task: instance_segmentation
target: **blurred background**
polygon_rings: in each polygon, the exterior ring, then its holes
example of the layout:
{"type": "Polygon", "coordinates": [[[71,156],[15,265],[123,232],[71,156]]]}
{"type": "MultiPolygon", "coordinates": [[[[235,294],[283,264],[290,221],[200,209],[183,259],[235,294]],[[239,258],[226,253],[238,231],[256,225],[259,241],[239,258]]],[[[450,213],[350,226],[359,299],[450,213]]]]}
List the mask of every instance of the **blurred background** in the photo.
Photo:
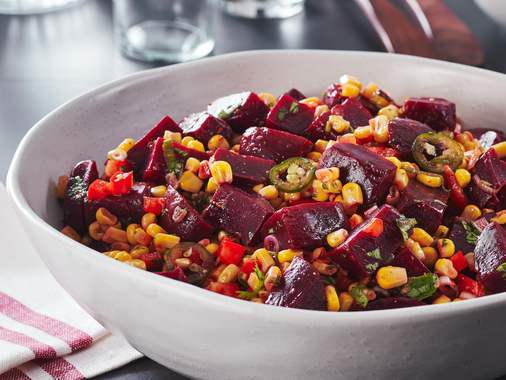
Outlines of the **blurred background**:
{"type": "MultiPolygon", "coordinates": [[[[69,0],[0,0],[0,181],[4,181],[10,160],[21,138],[34,123],[60,104],[96,86],[136,71],[206,56],[253,49],[310,49],[392,51],[449,60],[506,73],[506,0],[305,0],[184,0],[113,0],[69,0]],[[61,8],[47,13],[45,6],[61,8]]],[[[102,377],[129,379],[183,379],[183,377],[144,359],[102,377]]]]}

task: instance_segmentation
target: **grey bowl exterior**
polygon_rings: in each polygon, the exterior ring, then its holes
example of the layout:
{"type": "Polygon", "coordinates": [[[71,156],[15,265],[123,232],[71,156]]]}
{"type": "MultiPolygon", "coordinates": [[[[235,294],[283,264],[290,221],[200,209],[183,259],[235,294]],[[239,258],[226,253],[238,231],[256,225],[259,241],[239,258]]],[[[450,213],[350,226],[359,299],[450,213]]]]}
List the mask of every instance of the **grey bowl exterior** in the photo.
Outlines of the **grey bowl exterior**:
{"type": "Polygon", "coordinates": [[[102,323],[120,330],[134,346],[149,357],[177,371],[198,379],[399,379],[452,378],[467,379],[492,378],[506,373],[506,362],[498,357],[503,350],[505,340],[506,293],[463,302],[406,309],[355,313],[335,313],[293,310],[249,303],[221,296],[196,287],[170,280],[123,265],[71,240],[58,232],[62,214],[50,188],[58,176],[69,171],[74,162],[92,157],[100,163],[105,152],[126,136],[138,137],[164,114],[171,114],[177,119],[204,108],[209,101],[225,94],[246,90],[269,91],[278,94],[294,85],[307,94],[318,94],[343,73],[353,74],[365,81],[376,81],[399,101],[408,96],[441,96],[456,101],[458,111],[468,127],[503,128],[505,75],[459,65],[418,58],[377,53],[312,51],[291,51],[287,50],[238,53],[139,73],[103,86],[65,104],[47,116],[31,129],[18,148],[8,174],[7,187],[30,238],[46,264],[59,282],[83,307],[102,323]]]}

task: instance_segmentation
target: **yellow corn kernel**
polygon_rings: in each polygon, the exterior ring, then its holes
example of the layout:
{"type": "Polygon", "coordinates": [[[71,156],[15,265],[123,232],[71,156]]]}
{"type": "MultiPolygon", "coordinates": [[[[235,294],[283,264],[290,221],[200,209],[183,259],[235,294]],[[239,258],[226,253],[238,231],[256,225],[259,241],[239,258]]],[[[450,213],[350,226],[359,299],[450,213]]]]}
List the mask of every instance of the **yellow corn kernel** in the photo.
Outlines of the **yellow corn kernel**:
{"type": "Polygon", "coordinates": [[[382,108],[378,111],[378,115],[381,115],[387,117],[388,120],[392,120],[398,116],[399,112],[399,108],[396,106],[392,104],[382,108]]]}
{"type": "Polygon", "coordinates": [[[179,237],[175,235],[164,233],[157,233],[154,237],[153,241],[156,248],[161,251],[172,248],[180,242],[180,237],[179,237]]]}
{"type": "Polygon", "coordinates": [[[340,229],[338,230],[330,233],[326,236],[326,240],[329,246],[333,248],[338,246],[344,242],[347,238],[349,234],[347,230],[345,229],[340,229]]]}
{"type": "Polygon", "coordinates": [[[343,74],[339,79],[340,84],[342,85],[351,84],[359,88],[363,87],[362,86],[362,84],[359,80],[359,79],[354,76],[346,74],[343,74]]]}
{"type": "Polygon", "coordinates": [[[349,83],[342,85],[341,90],[341,94],[346,97],[357,97],[360,93],[360,88],[353,84],[349,83]]]}
{"type": "Polygon", "coordinates": [[[300,103],[305,104],[311,107],[316,108],[317,106],[321,104],[321,102],[319,98],[317,97],[310,97],[300,100],[300,103]]]}
{"type": "Polygon", "coordinates": [[[155,237],[158,234],[162,233],[166,233],[166,231],[159,225],[155,223],[150,223],[152,224],[149,224],[145,230],[146,230],[147,234],[151,236],[151,237],[155,237]]]}
{"type": "Polygon", "coordinates": [[[233,179],[233,173],[231,165],[225,161],[216,161],[211,164],[210,169],[212,177],[216,182],[218,184],[228,183],[232,183],[233,179]]]}
{"type": "Polygon", "coordinates": [[[434,240],[431,235],[424,230],[424,229],[416,227],[414,227],[410,238],[417,242],[423,247],[428,247],[432,245],[434,241],[434,240]]]}
{"type": "Polygon", "coordinates": [[[192,193],[196,193],[200,191],[204,183],[196,174],[188,170],[184,172],[183,173],[180,178],[179,185],[182,190],[187,191],[192,193]]]}
{"type": "Polygon", "coordinates": [[[329,108],[327,105],[320,105],[315,108],[314,116],[315,118],[323,114],[324,113],[329,112],[330,109],[329,108]]]}
{"type": "Polygon", "coordinates": [[[282,263],[291,262],[295,256],[302,256],[302,251],[289,249],[279,251],[277,256],[279,263],[282,263]]]}
{"type": "MultiPolygon", "coordinates": [[[[155,214],[150,212],[145,214],[144,214],[141,219],[141,225],[144,230],[147,230],[148,226],[154,223],[156,223],[157,218],[155,214]]],[[[133,226],[137,226],[139,225],[135,225],[133,226]]]]}
{"type": "Polygon", "coordinates": [[[325,261],[317,259],[317,260],[313,261],[312,264],[313,266],[320,274],[325,275],[331,276],[335,274],[336,273],[338,269],[333,263],[329,263],[325,261]]]}
{"type": "Polygon", "coordinates": [[[127,154],[124,150],[117,148],[108,152],[108,159],[110,160],[119,161],[123,161],[127,158],[127,154]]]}
{"type": "Polygon", "coordinates": [[[363,199],[363,195],[361,187],[357,183],[349,182],[344,185],[342,189],[343,203],[346,207],[350,207],[354,206],[358,204],[363,204],[364,200],[363,199]]]}
{"type": "Polygon", "coordinates": [[[67,175],[63,175],[58,177],[58,179],[56,187],[56,195],[58,199],[64,199],[68,183],[69,178],[67,175]]]}
{"type": "Polygon", "coordinates": [[[375,94],[379,89],[378,85],[374,83],[368,83],[364,89],[363,91],[363,95],[368,98],[370,98],[374,96],[375,94]]]}
{"type": "Polygon", "coordinates": [[[423,247],[424,257],[422,261],[428,268],[432,268],[437,260],[438,258],[438,254],[435,248],[431,247],[423,247]]]}
{"type": "Polygon", "coordinates": [[[262,288],[262,284],[260,280],[255,272],[251,272],[248,278],[247,282],[250,288],[256,291],[262,288]]]}
{"type": "Polygon", "coordinates": [[[376,84],[372,83],[369,83],[364,89],[362,94],[366,97],[373,103],[378,107],[381,108],[386,107],[389,103],[389,101],[380,95],[379,94],[379,88],[376,84]]]}
{"type": "Polygon", "coordinates": [[[227,284],[235,281],[237,278],[239,272],[239,268],[237,265],[233,264],[228,264],[223,270],[220,274],[217,281],[223,284],[227,284]]]}
{"type": "Polygon", "coordinates": [[[113,226],[111,225],[116,225],[119,219],[105,208],[101,207],[96,212],[96,219],[99,224],[104,225],[113,226]]]}
{"type": "Polygon", "coordinates": [[[387,290],[395,288],[403,285],[407,283],[408,279],[406,269],[402,267],[386,266],[379,269],[376,275],[376,279],[380,287],[387,290]]]}
{"type": "Polygon", "coordinates": [[[479,218],[482,214],[482,213],[478,206],[471,204],[470,204],[466,206],[465,207],[461,215],[462,219],[469,220],[473,221],[479,218]]]}
{"type": "Polygon", "coordinates": [[[255,185],[252,189],[252,190],[257,193],[265,186],[262,184],[257,184],[259,185],[255,185]]]}
{"type": "Polygon", "coordinates": [[[81,238],[79,234],[75,229],[70,226],[66,226],[60,231],[64,234],[70,238],[78,242],[82,241],[81,240],[81,238]]]}
{"type": "Polygon", "coordinates": [[[436,238],[440,238],[444,237],[448,234],[449,230],[449,229],[447,226],[443,225],[439,225],[436,231],[435,236],[436,238]]]}
{"type": "Polygon", "coordinates": [[[186,137],[182,138],[181,143],[182,145],[187,147],[189,142],[194,140],[194,138],[190,136],[184,136],[186,137]]]}
{"type": "Polygon", "coordinates": [[[232,146],[231,149],[233,151],[237,153],[239,153],[240,149],[240,144],[236,144],[232,146]]]}
{"type": "Polygon", "coordinates": [[[130,254],[128,252],[124,251],[115,251],[113,255],[111,257],[118,261],[125,262],[131,260],[132,260],[132,258],[130,254]]]}
{"type": "Polygon", "coordinates": [[[424,252],[419,243],[414,240],[410,238],[405,241],[405,245],[412,254],[416,257],[421,260],[424,260],[425,255],[424,252]]]}
{"type": "Polygon", "coordinates": [[[315,162],[317,162],[319,161],[321,157],[321,153],[316,151],[312,151],[307,154],[307,158],[315,162]]]}
{"type": "Polygon", "coordinates": [[[410,179],[415,178],[420,171],[417,165],[413,163],[404,161],[405,162],[401,162],[401,168],[405,170],[407,173],[410,179]]]}
{"type": "Polygon", "coordinates": [[[364,126],[355,128],[353,133],[356,138],[361,140],[369,138],[373,133],[373,129],[370,127],[372,126],[364,126]]]}
{"type": "Polygon", "coordinates": [[[283,200],[288,202],[291,201],[296,201],[300,200],[301,196],[301,193],[299,192],[296,192],[292,193],[282,193],[283,200]]]}
{"type": "Polygon", "coordinates": [[[329,193],[333,194],[337,194],[341,193],[342,189],[342,185],[341,181],[337,179],[338,180],[336,180],[329,182],[323,183],[323,188],[329,193]]]}
{"type": "MultiPolygon", "coordinates": [[[[182,142],[182,137],[181,133],[177,132],[165,131],[164,134],[164,140],[169,141],[180,143],[182,142]]],[[[191,139],[193,139],[192,137],[191,139]]]]}
{"type": "Polygon", "coordinates": [[[276,97],[271,93],[266,92],[262,92],[258,94],[258,96],[267,106],[271,108],[275,105],[276,101],[276,97]]]}
{"type": "Polygon", "coordinates": [[[340,310],[343,311],[349,311],[354,301],[354,300],[350,293],[348,292],[342,292],[338,294],[340,295],[339,296],[340,310]]]}
{"type": "Polygon", "coordinates": [[[278,197],[278,192],[277,188],[273,185],[269,185],[260,189],[258,192],[259,195],[268,200],[270,200],[274,199],[278,197]]]}
{"type": "Polygon", "coordinates": [[[142,270],[146,270],[147,269],[146,264],[143,260],[137,259],[131,259],[124,262],[129,265],[142,270]]]}
{"type": "Polygon", "coordinates": [[[165,196],[165,195],[167,191],[167,187],[164,185],[161,185],[153,187],[150,190],[152,196],[160,198],[165,196]]]}
{"type": "Polygon", "coordinates": [[[395,173],[394,183],[399,190],[402,190],[406,188],[409,183],[409,177],[407,173],[404,169],[400,168],[396,169],[396,175],[395,173]]]}
{"type": "Polygon", "coordinates": [[[152,237],[148,234],[146,233],[144,229],[140,228],[137,228],[134,233],[135,241],[136,239],[137,244],[145,246],[147,246],[151,243],[152,239],[152,237]]]}
{"type": "Polygon", "coordinates": [[[135,224],[133,223],[128,225],[126,230],[127,238],[128,243],[132,245],[136,245],[138,243],[135,237],[135,233],[137,229],[141,228],[141,226],[139,224],[135,224]]]}
{"type": "Polygon", "coordinates": [[[504,142],[501,142],[492,146],[491,148],[495,150],[497,154],[501,159],[506,157],[506,141],[502,141],[504,142]]]}
{"type": "Polygon", "coordinates": [[[327,305],[327,310],[330,311],[339,311],[340,309],[340,302],[335,287],[331,285],[327,285],[325,288],[326,297],[327,305]]]}
{"type": "Polygon", "coordinates": [[[315,179],[312,184],[313,193],[312,198],[317,201],[323,202],[328,200],[328,193],[323,187],[323,183],[319,180],[315,179]]]}
{"type": "Polygon", "coordinates": [[[384,157],[388,160],[394,164],[397,168],[397,169],[401,169],[402,162],[397,158],[393,156],[388,156],[390,157],[384,157]]]}
{"type": "Polygon", "coordinates": [[[274,286],[278,283],[280,279],[282,274],[280,268],[276,266],[271,266],[267,272],[265,277],[264,284],[265,288],[267,291],[271,291],[274,286]]]}
{"type": "Polygon", "coordinates": [[[198,140],[191,140],[193,141],[189,141],[187,145],[188,148],[196,150],[201,152],[205,152],[205,148],[203,144],[203,143],[198,140]]]}
{"type": "Polygon", "coordinates": [[[205,246],[206,250],[212,254],[215,254],[218,250],[219,245],[215,243],[211,243],[205,246]]]}
{"type": "Polygon", "coordinates": [[[260,263],[261,271],[265,273],[271,266],[275,265],[275,262],[273,258],[267,249],[263,248],[262,248],[255,250],[252,256],[254,258],[260,263]]]}
{"type": "Polygon", "coordinates": [[[322,182],[323,183],[329,183],[333,181],[338,180],[340,175],[340,171],[338,167],[331,167],[329,168],[324,168],[316,170],[315,174],[316,178],[322,182]]]}
{"type": "Polygon", "coordinates": [[[345,143],[357,145],[357,140],[354,134],[352,133],[347,133],[343,135],[338,137],[338,141],[341,143],[345,143]]]}
{"type": "Polygon", "coordinates": [[[334,131],[339,134],[350,130],[351,126],[349,122],[339,115],[330,115],[326,123],[325,127],[325,131],[327,132],[334,131]]]}
{"type": "Polygon", "coordinates": [[[361,215],[357,214],[352,214],[349,219],[349,222],[352,229],[356,227],[364,221],[363,217],[361,215]]]}
{"type": "Polygon", "coordinates": [[[389,138],[388,125],[388,118],[383,115],[379,115],[369,120],[369,123],[373,131],[374,136],[374,140],[378,143],[383,143],[387,142],[389,138]]]}
{"type": "Polygon", "coordinates": [[[435,304],[442,304],[451,302],[451,299],[445,295],[441,295],[435,299],[432,303],[435,304]]]}
{"type": "Polygon", "coordinates": [[[144,254],[150,253],[149,252],[149,248],[145,246],[139,245],[135,245],[130,251],[130,255],[131,255],[133,259],[137,259],[144,254]]]}
{"type": "Polygon", "coordinates": [[[454,267],[452,261],[446,258],[441,258],[436,261],[436,262],[434,266],[435,272],[440,275],[447,276],[451,279],[455,279],[457,277],[458,273],[456,269],[454,267]]]}
{"type": "Polygon", "coordinates": [[[456,180],[458,184],[461,188],[464,188],[470,183],[471,179],[471,175],[469,171],[465,169],[461,168],[455,171],[455,174],[456,180]]]}
{"type": "Polygon", "coordinates": [[[200,166],[200,161],[197,159],[193,157],[189,157],[186,161],[185,165],[185,169],[195,174],[198,173],[200,166]]]}
{"type": "Polygon", "coordinates": [[[104,235],[104,232],[101,225],[97,222],[95,221],[88,226],[88,233],[92,239],[99,241],[101,241],[104,235]]]}
{"type": "Polygon", "coordinates": [[[218,134],[211,137],[208,142],[208,149],[212,151],[214,151],[220,148],[226,149],[230,149],[230,145],[226,138],[223,136],[219,134],[218,134]]]}
{"type": "Polygon", "coordinates": [[[441,186],[442,184],[442,176],[436,174],[424,172],[421,172],[417,174],[417,180],[421,183],[429,187],[436,188],[441,186]]]}
{"type": "Polygon", "coordinates": [[[492,218],[491,219],[492,222],[495,222],[502,225],[502,224],[506,224],[506,213],[501,211],[498,211],[495,216],[492,218]]]}
{"type": "Polygon", "coordinates": [[[454,242],[450,239],[444,238],[437,240],[437,246],[439,253],[440,257],[444,258],[448,258],[454,255],[455,251],[455,246],[454,242]]]}
{"type": "Polygon", "coordinates": [[[214,178],[210,177],[212,178],[209,178],[208,182],[207,182],[205,191],[209,193],[213,193],[217,190],[218,186],[214,178]]]}
{"type": "Polygon", "coordinates": [[[102,240],[103,241],[107,243],[122,242],[127,243],[126,231],[122,230],[122,229],[111,226],[105,230],[102,240]]]}
{"type": "Polygon", "coordinates": [[[118,146],[117,148],[122,150],[128,153],[128,152],[135,144],[136,143],[134,139],[130,138],[125,138],[118,146]]]}
{"type": "Polygon", "coordinates": [[[322,153],[324,152],[327,147],[329,143],[329,141],[327,140],[319,139],[315,142],[314,147],[315,151],[322,153]]]}

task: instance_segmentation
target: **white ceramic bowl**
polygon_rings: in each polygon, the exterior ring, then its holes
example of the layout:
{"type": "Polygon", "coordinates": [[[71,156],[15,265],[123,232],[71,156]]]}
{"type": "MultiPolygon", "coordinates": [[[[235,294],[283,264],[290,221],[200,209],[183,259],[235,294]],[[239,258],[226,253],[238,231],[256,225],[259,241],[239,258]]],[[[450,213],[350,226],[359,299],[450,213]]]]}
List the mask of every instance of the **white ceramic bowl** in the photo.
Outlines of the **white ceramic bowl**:
{"type": "Polygon", "coordinates": [[[413,57],[359,52],[300,51],[262,51],[226,55],[195,62],[142,72],[103,86],[67,103],[44,118],[27,134],[18,149],[9,172],[7,184],[23,223],[43,259],[57,279],[80,304],[102,323],[119,329],[137,349],[158,362],[184,374],[203,379],[345,379],[492,378],[506,373],[506,362],[500,357],[506,341],[506,293],[458,303],[402,309],[355,313],[336,313],[296,310],[244,302],[138,270],[114,261],[59,234],[61,213],[50,186],[58,176],[69,171],[75,162],[89,158],[102,162],[104,153],[126,136],[138,137],[165,113],[177,119],[191,112],[203,109],[208,102],[220,96],[245,90],[281,92],[295,86],[307,94],[320,94],[325,87],[344,73],[354,74],[364,81],[376,81],[399,101],[408,95],[446,97],[456,102],[459,114],[468,126],[504,128],[504,92],[506,76],[475,68],[413,57]]]}
{"type": "Polygon", "coordinates": [[[506,29],[506,2],[503,0],[475,0],[478,6],[490,17],[497,23],[506,29]]]}

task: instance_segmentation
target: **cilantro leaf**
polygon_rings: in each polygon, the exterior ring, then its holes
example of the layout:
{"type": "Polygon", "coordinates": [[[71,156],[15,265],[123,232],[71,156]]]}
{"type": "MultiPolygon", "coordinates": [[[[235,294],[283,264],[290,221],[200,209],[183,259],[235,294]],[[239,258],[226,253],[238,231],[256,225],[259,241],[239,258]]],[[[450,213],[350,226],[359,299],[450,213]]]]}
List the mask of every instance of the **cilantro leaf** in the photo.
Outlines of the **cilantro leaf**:
{"type": "Polygon", "coordinates": [[[375,262],[377,263],[370,263],[366,265],[366,269],[372,272],[376,271],[378,269],[379,263],[375,262]]]}
{"type": "Polygon", "coordinates": [[[376,260],[381,260],[382,258],[381,253],[379,248],[375,248],[375,249],[366,253],[367,256],[373,258],[378,259],[376,260]]]}
{"type": "Polygon", "coordinates": [[[293,114],[298,112],[299,108],[298,103],[296,102],[292,102],[289,109],[289,112],[293,114]]]}
{"type": "Polygon", "coordinates": [[[281,107],[278,112],[277,118],[281,121],[285,119],[289,111],[286,108],[282,107],[281,107]]]}
{"type": "Polygon", "coordinates": [[[502,277],[505,278],[506,278],[506,262],[501,264],[496,268],[497,271],[502,273],[502,277]]]}
{"type": "Polygon", "coordinates": [[[326,285],[334,285],[336,284],[336,280],[332,277],[327,275],[325,276],[323,276],[323,280],[326,285]]]}
{"type": "Polygon", "coordinates": [[[431,296],[435,293],[437,289],[436,284],[437,280],[437,276],[432,273],[427,273],[420,276],[410,278],[408,284],[408,297],[413,298],[418,300],[422,300],[427,298],[431,296]]]}
{"type": "Polygon", "coordinates": [[[242,299],[249,300],[251,300],[257,297],[258,293],[257,292],[247,291],[237,291],[237,296],[242,299]]]}
{"type": "Polygon", "coordinates": [[[417,223],[416,219],[412,218],[407,218],[403,215],[401,215],[396,221],[396,223],[402,234],[404,241],[405,241],[410,238],[409,237],[408,231],[414,227],[417,223]]]}
{"type": "Polygon", "coordinates": [[[481,233],[481,231],[477,228],[473,222],[469,222],[461,221],[462,225],[465,231],[466,236],[465,238],[468,244],[476,245],[478,239],[481,233]]]}
{"type": "Polygon", "coordinates": [[[163,142],[163,148],[167,169],[167,173],[174,173],[178,175],[182,172],[183,166],[182,162],[176,158],[176,151],[173,146],[172,140],[166,139],[163,142]]]}
{"type": "Polygon", "coordinates": [[[364,309],[367,305],[369,300],[368,299],[365,293],[366,289],[366,285],[360,284],[362,285],[356,285],[351,288],[351,295],[356,303],[363,307],[364,309]]]}

